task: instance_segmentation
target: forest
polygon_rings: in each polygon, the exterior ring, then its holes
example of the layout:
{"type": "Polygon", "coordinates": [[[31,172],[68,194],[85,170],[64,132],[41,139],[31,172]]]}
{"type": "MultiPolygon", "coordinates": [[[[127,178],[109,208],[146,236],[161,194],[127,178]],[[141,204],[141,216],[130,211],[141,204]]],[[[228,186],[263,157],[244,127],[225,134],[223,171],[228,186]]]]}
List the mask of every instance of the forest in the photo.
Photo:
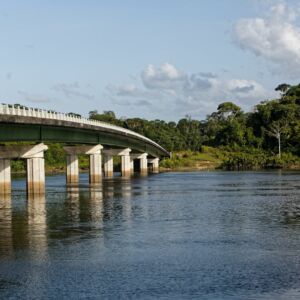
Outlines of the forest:
{"type": "MultiPolygon", "coordinates": [[[[117,125],[137,132],[155,141],[172,153],[172,158],[161,161],[161,166],[170,169],[184,167],[192,167],[200,161],[214,162],[213,166],[225,169],[232,170],[271,168],[300,168],[300,84],[292,86],[287,84],[279,84],[275,90],[281,93],[279,99],[265,100],[256,105],[251,112],[245,112],[233,102],[224,102],[219,105],[216,110],[207,116],[205,120],[195,120],[188,115],[176,122],[168,122],[161,120],[148,120],[141,118],[117,118],[113,111],[105,111],[101,113],[95,110],[89,112],[89,118],[117,125]]],[[[65,155],[61,144],[50,144],[45,156],[46,160],[46,166],[51,169],[63,169],[65,162],[65,155]]],[[[15,162],[14,169],[23,169],[23,163],[15,162]]],[[[87,166],[87,160],[82,156],[81,166],[87,166]]]]}
{"type": "Polygon", "coordinates": [[[193,156],[197,152],[207,152],[221,160],[221,167],[228,169],[245,169],[266,168],[295,166],[299,164],[300,148],[300,85],[279,84],[275,90],[280,92],[280,98],[263,101],[256,105],[251,112],[245,112],[233,102],[225,102],[220,104],[216,111],[207,116],[205,120],[194,120],[189,115],[177,122],[166,122],[162,120],[147,120],[140,118],[129,118],[123,119],[117,118],[113,111],[105,111],[100,114],[95,110],[89,113],[90,118],[110,123],[130,129],[146,136],[157,142],[169,151],[174,153],[173,158],[164,162],[167,167],[176,166],[176,160],[180,163],[181,155],[175,153],[184,152],[186,156],[193,156]]]}

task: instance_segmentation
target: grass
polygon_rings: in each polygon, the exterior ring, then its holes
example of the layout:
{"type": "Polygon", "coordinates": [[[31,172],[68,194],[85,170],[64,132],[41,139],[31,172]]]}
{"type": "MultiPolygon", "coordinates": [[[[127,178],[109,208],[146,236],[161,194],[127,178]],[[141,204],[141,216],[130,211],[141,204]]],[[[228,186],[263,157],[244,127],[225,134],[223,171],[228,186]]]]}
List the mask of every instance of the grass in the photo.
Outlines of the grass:
{"type": "Polygon", "coordinates": [[[200,170],[209,169],[244,170],[265,169],[273,168],[296,169],[300,169],[300,158],[290,153],[282,153],[282,157],[280,159],[276,154],[267,152],[260,149],[250,149],[248,148],[242,149],[216,148],[203,146],[201,152],[185,151],[174,152],[171,158],[162,160],[160,165],[162,169],[176,170],[185,169],[196,169],[200,170]]]}
{"type": "Polygon", "coordinates": [[[160,166],[163,169],[188,169],[186,168],[193,169],[214,169],[220,166],[222,162],[219,150],[209,147],[202,147],[202,152],[196,152],[188,150],[186,151],[180,151],[172,153],[172,157],[161,161],[160,166]]]}

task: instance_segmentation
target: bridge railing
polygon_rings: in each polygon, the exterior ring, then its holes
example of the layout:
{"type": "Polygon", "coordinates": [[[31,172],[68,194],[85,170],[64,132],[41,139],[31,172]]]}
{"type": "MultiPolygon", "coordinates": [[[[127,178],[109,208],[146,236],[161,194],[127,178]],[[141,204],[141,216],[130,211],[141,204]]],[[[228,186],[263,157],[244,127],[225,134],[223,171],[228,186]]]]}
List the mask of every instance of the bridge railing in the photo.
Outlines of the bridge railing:
{"type": "Polygon", "coordinates": [[[30,117],[42,119],[48,119],[65,121],[83,124],[95,126],[114,130],[142,138],[142,139],[151,143],[159,148],[164,149],[159,145],[150,139],[142,135],[130,130],[114,125],[104,122],[85,118],[78,115],[61,113],[53,111],[27,107],[21,106],[17,106],[5,104],[0,104],[0,115],[10,115],[26,117],[30,117]]]}

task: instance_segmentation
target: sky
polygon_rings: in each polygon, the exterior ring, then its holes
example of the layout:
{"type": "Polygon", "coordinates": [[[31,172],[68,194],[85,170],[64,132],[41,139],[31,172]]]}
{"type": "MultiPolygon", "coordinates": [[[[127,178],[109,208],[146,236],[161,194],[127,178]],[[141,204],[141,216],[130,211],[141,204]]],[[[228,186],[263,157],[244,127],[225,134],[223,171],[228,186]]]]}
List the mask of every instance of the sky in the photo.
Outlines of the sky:
{"type": "Polygon", "coordinates": [[[106,111],[111,109],[119,117],[136,117],[177,121],[187,115],[200,120],[217,109],[219,103],[231,101],[239,105],[246,111],[250,111],[261,101],[278,97],[274,90],[279,83],[298,84],[300,75],[300,1],[246,0],[117,0],[104,1],[100,0],[20,0],[0,1],[0,82],[2,103],[18,103],[28,106],[55,110],[59,112],[74,112],[87,116],[90,110],[106,111]]]}

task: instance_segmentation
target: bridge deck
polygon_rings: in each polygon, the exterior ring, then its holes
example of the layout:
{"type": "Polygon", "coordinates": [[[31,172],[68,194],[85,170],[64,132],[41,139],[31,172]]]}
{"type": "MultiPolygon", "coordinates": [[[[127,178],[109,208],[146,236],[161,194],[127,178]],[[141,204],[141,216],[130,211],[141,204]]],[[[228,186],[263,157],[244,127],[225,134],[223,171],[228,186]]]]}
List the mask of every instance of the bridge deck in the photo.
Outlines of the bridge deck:
{"type": "Polygon", "coordinates": [[[0,142],[19,141],[46,142],[56,142],[70,144],[99,144],[106,145],[110,147],[121,147],[130,148],[134,151],[145,152],[154,157],[168,157],[169,153],[162,147],[150,139],[130,130],[117,126],[94,120],[85,119],[58,113],[48,112],[43,110],[29,109],[18,109],[0,105],[0,142]]]}

